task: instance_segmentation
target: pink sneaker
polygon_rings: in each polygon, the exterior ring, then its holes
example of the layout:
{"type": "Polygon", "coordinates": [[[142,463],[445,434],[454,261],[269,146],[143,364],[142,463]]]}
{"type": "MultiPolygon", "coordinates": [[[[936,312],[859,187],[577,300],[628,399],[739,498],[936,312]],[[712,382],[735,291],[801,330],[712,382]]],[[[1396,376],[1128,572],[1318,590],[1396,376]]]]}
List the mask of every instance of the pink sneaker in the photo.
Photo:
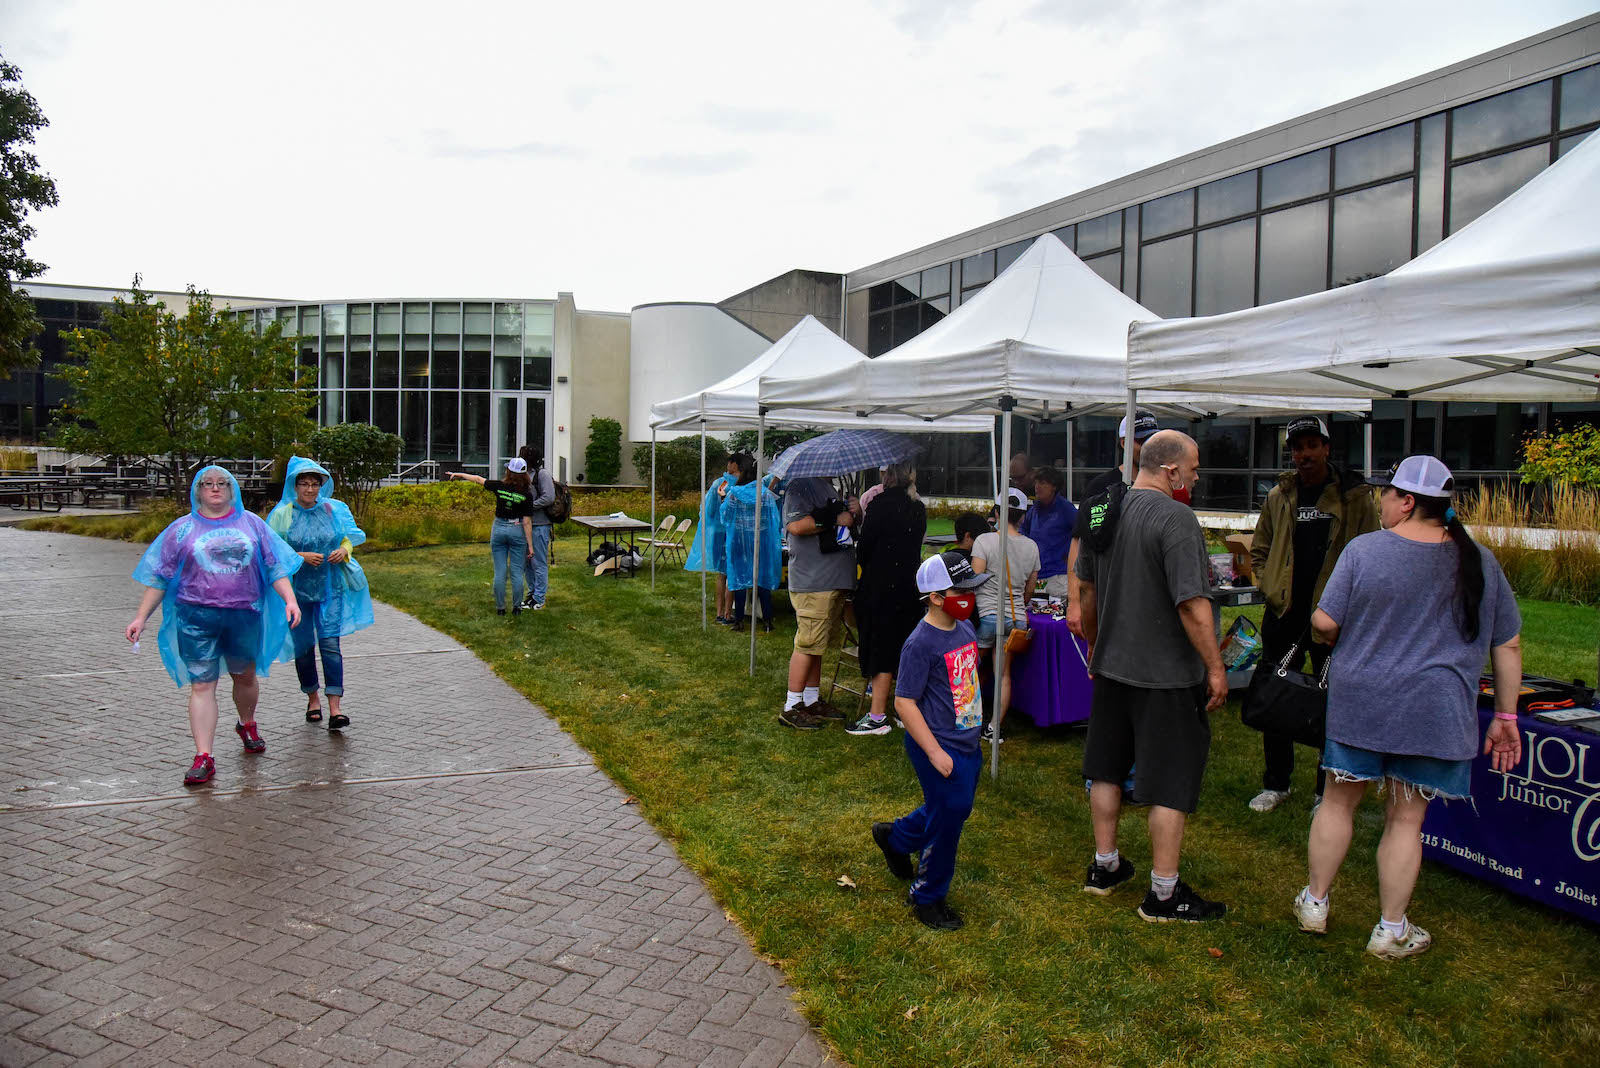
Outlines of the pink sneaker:
{"type": "Polygon", "coordinates": [[[193,764],[184,777],[184,786],[196,786],[205,784],[212,779],[215,769],[213,758],[208,754],[198,754],[195,758],[193,764]]]}
{"type": "Polygon", "coordinates": [[[245,751],[249,753],[260,753],[265,751],[266,743],[260,738],[256,724],[253,720],[250,724],[236,723],[235,731],[242,741],[245,751]]]}

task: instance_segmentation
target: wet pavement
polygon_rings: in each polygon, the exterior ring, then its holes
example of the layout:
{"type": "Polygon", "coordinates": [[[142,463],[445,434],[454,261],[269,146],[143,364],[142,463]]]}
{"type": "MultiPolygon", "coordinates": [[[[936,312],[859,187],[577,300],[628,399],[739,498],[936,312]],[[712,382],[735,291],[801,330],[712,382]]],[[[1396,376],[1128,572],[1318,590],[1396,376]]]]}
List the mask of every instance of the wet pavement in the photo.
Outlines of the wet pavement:
{"type": "Polygon", "coordinates": [[[151,635],[134,654],[121,634],[142,590],[128,578],[141,547],[73,536],[0,529],[0,958],[0,1064],[277,1064],[779,1065],[824,1063],[824,1050],[797,1012],[779,971],[758,960],[697,879],[566,733],[455,641],[380,603],[375,626],[345,640],[348,730],[341,735],[307,723],[292,665],[278,665],[264,684],[258,720],[268,752],[247,757],[235,742],[225,680],[215,780],[192,793],[180,785],[191,754],[183,695],[164,672],[151,635]]]}

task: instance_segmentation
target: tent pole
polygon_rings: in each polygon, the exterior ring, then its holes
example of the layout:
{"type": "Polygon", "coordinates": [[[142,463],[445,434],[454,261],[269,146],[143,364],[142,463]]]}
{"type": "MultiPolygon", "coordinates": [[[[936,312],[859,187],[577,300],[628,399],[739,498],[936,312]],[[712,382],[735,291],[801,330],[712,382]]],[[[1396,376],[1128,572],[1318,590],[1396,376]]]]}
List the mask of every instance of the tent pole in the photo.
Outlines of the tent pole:
{"type": "MultiPolygon", "coordinates": [[[[655,472],[656,468],[656,450],[657,428],[652,424],[651,449],[651,538],[653,542],[660,534],[656,529],[657,519],[656,484],[655,472]]],[[[653,594],[656,587],[656,560],[657,552],[652,544],[651,549],[651,589],[653,594]]]]}
{"type": "Polygon", "coordinates": [[[998,445],[995,428],[991,426],[989,433],[991,452],[991,470],[993,495],[997,500],[1000,490],[1000,461],[997,453],[998,445]]]}
{"type": "Polygon", "coordinates": [[[1127,429],[1124,441],[1123,462],[1124,482],[1130,486],[1137,476],[1134,464],[1133,449],[1135,441],[1136,402],[1137,389],[1128,389],[1125,411],[1125,425],[1127,429]]]}
{"type": "Polygon", "coordinates": [[[755,454],[755,496],[756,500],[751,583],[747,596],[749,608],[750,652],[749,675],[754,679],[756,672],[756,616],[759,600],[757,592],[760,569],[761,519],[762,513],[761,462],[764,449],[765,407],[759,407],[757,448],[755,454]]]}
{"type": "Polygon", "coordinates": [[[1066,496],[1069,501],[1073,500],[1074,472],[1074,441],[1076,426],[1076,417],[1067,421],[1066,470],[1066,496]]]}
{"type": "MultiPolygon", "coordinates": [[[[1003,585],[1000,591],[1000,600],[997,615],[997,634],[995,646],[991,723],[993,736],[991,743],[991,780],[998,777],[1000,740],[1005,710],[1002,705],[1002,683],[1006,666],[1006,655],[1003,621],[1008,618],[1010,590],[1003,585]]],[[[1009,497],[1009,485],[996,493],[997,522],[1000,562],[990,564],[989,572],[1005,584],[1005,569],[1003,565],[1008,558],[1008,525],[1009,508],[1000,502],[1009,497]]],[[[1001,445],[1008,460],[1011,452],[1012,412],[1015,402],[1011,396],[1002,396],[999,401],[1001,412],[1001,445]]]]}
{"type": "Polygon", "coordinates": [[[700,542],[701,556],[701,590],[702,628],[703,632],[708,629],[707,610],[707,576],[708,558],[710,549],[705,531],[706,517],[704,513],[706,508],[705,501],[708,490],[706,464],[706,424],[703,418],[700,425],[700,462],[701,478],[700,483],[702,507],[697,534],[700,542]]]}
{"type": "Polygon", "coordinates": [[[1364,475],[1370,479],[1373,474],[1373,429],[1370,414],[1363,420],[1364,464],[1364,475]]]}

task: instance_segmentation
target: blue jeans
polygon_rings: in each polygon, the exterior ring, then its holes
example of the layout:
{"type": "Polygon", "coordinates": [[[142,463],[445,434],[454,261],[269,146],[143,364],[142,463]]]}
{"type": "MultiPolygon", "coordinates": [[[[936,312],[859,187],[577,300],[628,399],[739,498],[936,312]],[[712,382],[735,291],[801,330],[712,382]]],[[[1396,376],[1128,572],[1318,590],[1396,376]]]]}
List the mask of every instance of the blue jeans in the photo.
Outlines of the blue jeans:
{"type": "Polygon", "coordinates": [[[945,750],[955,765],[947,779],[935,769],[922,749],[907,733],[903,744],[923,790],[924,802],[918,809],[894,821],[889,837],[890,850],[918,854],[918,867],[911,886],[911,896],[919,905],[945,899],[952,879],[960,835],[973,807],[976,785],[982,763],[981,752],[962,753],[945,750]]]}
{"type": "Polygon", "coordinates": [[[524,570],[527,587],[535,604],[544,604],[548,587],[549,549],[553,528],[547,524],[534,524],[532,528],[533,556],[525,558],[524,570]]]}
{"type": "Polygon", "coordinates": [[[523,597],[523,562],[526,558],[527,544],[520,521],[515,521],[496,518],[492,528],[490,546],[494,564],[494,591],[497,609],[506,609],[505,585],[509,570],[513,590],[513,604],[520,603],[523,597]]]}
{"type": "Polygon", "coordinates": [[[325,692],[330,695],[342,695],[344,691],[342,655],[339,636],[321,633],[319,618],[321,605],[316,602],[302,602],[302,622],[290,632],[296,652],[295,666],[303,694],[313,694],[319,689],[316,662],[317,652],[321,653],[323,672],[326,678],[325,692]]]}
{"type": "MultiPolygon", "coordinates": [[[[770,624],[773,619],[773,610],[772,593],[770,589],[758,587],[757,592],[763,619],[770,624]]],[[[738,622],[745,620],[748,590],[733,590],[732,592],[734,608],[734,619],[738,622]]]]}

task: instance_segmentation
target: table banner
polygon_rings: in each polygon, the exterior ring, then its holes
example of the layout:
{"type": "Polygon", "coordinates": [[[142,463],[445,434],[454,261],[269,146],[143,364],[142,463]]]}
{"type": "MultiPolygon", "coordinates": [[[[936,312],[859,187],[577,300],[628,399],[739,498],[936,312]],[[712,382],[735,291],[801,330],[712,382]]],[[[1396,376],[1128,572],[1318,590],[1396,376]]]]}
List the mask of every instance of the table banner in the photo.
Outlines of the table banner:
{"type": "Polygon", "coordinates": [[[1028,651],[1020,657],[1012,671],[1012,709],[1027,714],[1039,727],[1081,722],[1088,719],[1092,694],[1092,684],[1085,666],[1086,647],[1082,641],[1072,635],[1065,621],[1052,615],[1028,612],[1028,620],[1033,636],[1028,651]]]}

